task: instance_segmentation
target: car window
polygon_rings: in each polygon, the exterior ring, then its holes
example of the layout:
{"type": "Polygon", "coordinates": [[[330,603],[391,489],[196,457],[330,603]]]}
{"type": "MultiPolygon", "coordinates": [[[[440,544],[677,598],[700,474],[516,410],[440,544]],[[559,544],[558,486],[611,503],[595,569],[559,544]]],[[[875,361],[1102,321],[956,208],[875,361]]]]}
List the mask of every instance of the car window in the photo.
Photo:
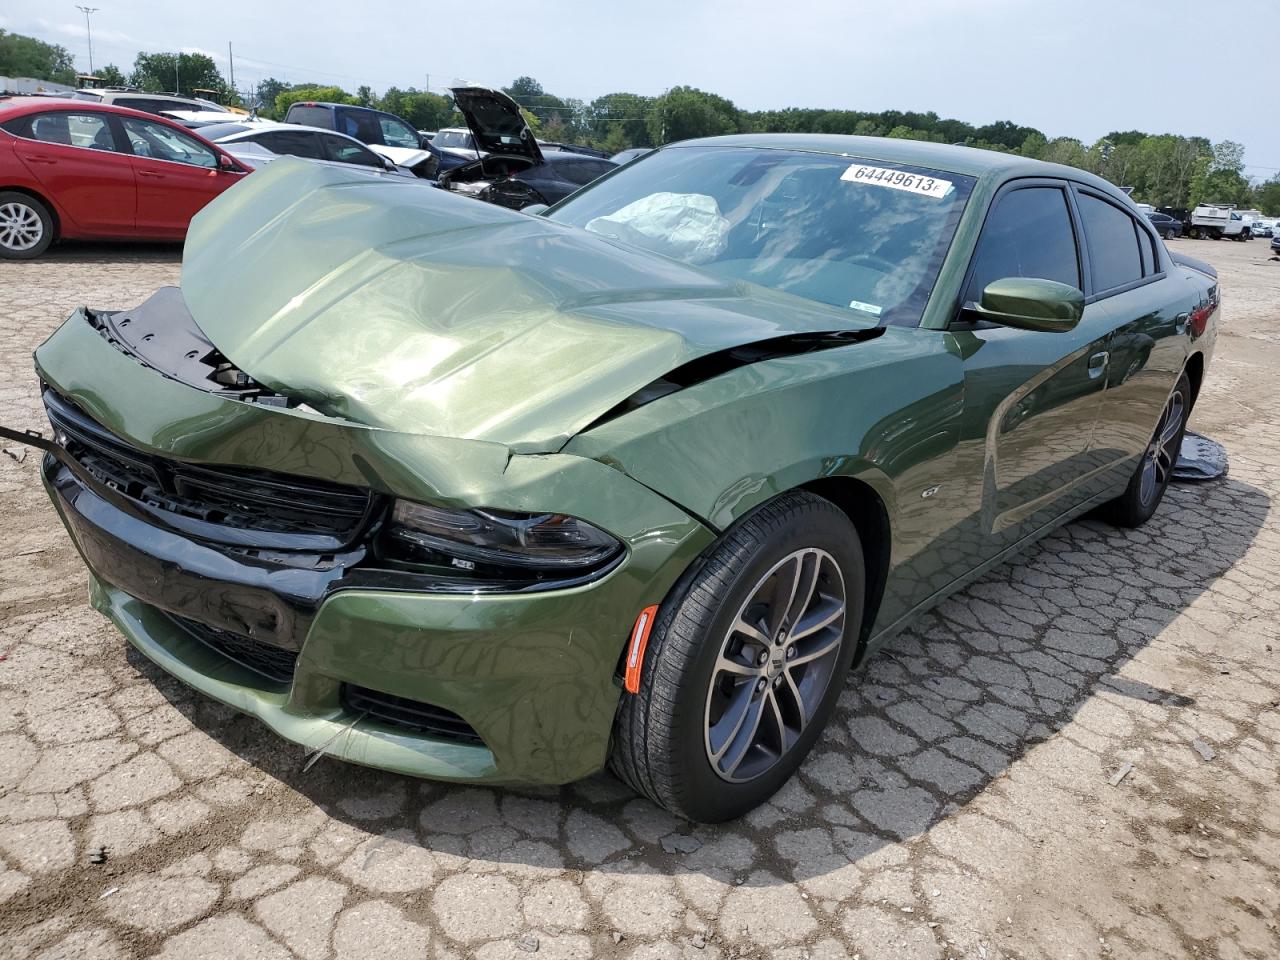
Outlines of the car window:
{"type": "Polygon", "coordinates": [[[233,122],[205,124],[199,128],[202,136],[215,142],[226,137],[252,130],[252,126],[233,122]]]}
{"type": "Polygon", "coordinates": [[[306,131],[295,131],[279,130],[265,132],[249,138],[277,154],[317,159],[324,159],[323,151],[316,134],[306,131]]]}
{"type": "Polygon", "coordinates": [[[85,100],[95,102],[100,102],[104,99],[100,93],[85,91],[81,90],[72,94],[72,99],[85,100]]]}
{"type": "Polygon", "coordinates": [[[1079,197],[1079,207],[1086,235],[1088,239],[1094,291],[1100,292],[1140,280],[1144,276],[1142,248],[1139,242],[1140,229],[1130,214],[1103,199],[1082,192],[1079,197]]]}
{"type": "Polygon", "coordinates": [[[330,129],[334,127],[333,111],[329,107],[315,106],[307,106],[295,104],[289,108],[287,115],[288,122],[309,126],[315,126],[330,129]]]}
{"type": "Polygon", "coordinates": [[[122,116],[121,119],[134,154],[138,156],[208,168],[216,168],[218,163],[217,155],[213,150],[179,130],[160,123],[122,116]]]}
{"type": "Polygon", "coordinates": [[[1001,196],[987,218],[978,242],[971,281],[965,295],[966,302],[979,302],[984,288],[993,281],[1010,277],[1021,277],[1053,280],[1080,288],[1081,283],[1077,245],[1065,192],[1060,187],[1038,186],[1018,189],[1001,196]]]}
{"type": "Polygon", "coordinates": [[[732,280],[751,282],[846,310],[858,320],[909,325],[918,323],[974,182],[973,177],[910,166],[812,152],[741,147],[692,146],[667,148],[641,163],[587,186],[553,208],[547,216],[616,242],[643,248],[732,280]]]}
{"type": "Polygon", "coordinates": [[[433,145],[440,147],[471,149],[475,148],[471,133],[459,131],[442,131],[432,141],[433,145]]]}
{"type": "Polygon", "coordinates": [[[584,185],[616,168],[615,164],[604,160],[587,158],[560,165],[566,168],[566,178],[572,182],[580,185],[584,185]]]}
{"type": "Polygon", "coordinates": [[[332,161],[381,168],[383,167],[381,159],[372,151],[362,145],[344,137],[329,135],[320,135],[328,158],[332,161]]]}
{"type": "Polygon", "coordinates": [[[339,114],[337,130],[366,144],[383,144],[382,128],[377,115],[371,111],[362,110],[342,109],[339,114]]]}
{"type": "Polygon", "coordinates": [[[586,161],[571,160],[550,164],[559,175],[563,179],[574,185],[582,186],[597,178],[590,162],[586,161]]]}
{"type": "Polygon", "coordinates": [[[158,114],[165,110],[182,109],[182,105],[166,100],[159,100],[151,98],[133,97],[118,97],[113,100],[114,105],[149,113],[158,114]]]}
{"type": "Polygon", "coordinates": [[[382,135],[383,143],[388,146],[401,147],[416,149],[420,148],[420,139],[416,132],[411,126],[395,117],[386,115],[378,115],[378,121],[382,135]]]}
{"type": "Polygon", "coordinates": [[[76,113],[59,111],[33,116],[30,126],[21,134],[42,142],[115,152],[116,146],[105,115],[93,113],[76,113]]]}

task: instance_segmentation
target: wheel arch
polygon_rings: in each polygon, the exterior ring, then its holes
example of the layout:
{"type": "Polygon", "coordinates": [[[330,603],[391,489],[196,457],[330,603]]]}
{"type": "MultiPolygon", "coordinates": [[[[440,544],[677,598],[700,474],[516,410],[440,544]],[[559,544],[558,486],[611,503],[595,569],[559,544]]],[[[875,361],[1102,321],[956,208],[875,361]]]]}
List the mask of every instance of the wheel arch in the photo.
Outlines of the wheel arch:
{"type": "Polygon", "coordinates": [[[1199,394],[1205,371],[1205,361],[1203,352],[1196,351],[1189,356],[1184,366],[1184,371],[1191,385],[1191,408],[1194,409],[1199,394]]]}
{"type": "Polygon", "coordinates": [[[800,488],[831,501],[847,516],[856,529],[863,551],[866,582],[863,614],[859,637],[859,659],[875,624],[887,582],[891,558],[892,530],[886,505],[873,486],[855,477],[833,476],[822,478],[803,484],[800,488]]]}
{"type": "Polygon", "coordinates": [[[0,182],[0,193],[18,193],[27,196],[43,205],[48,210],[53,223],[53,235],[52,242],[56,242],[61,237],[62,231],[62,220],[61,213],[56,204],[48,197],[38,191],[26,186],[14,185],[6,185],[0,182]]]}

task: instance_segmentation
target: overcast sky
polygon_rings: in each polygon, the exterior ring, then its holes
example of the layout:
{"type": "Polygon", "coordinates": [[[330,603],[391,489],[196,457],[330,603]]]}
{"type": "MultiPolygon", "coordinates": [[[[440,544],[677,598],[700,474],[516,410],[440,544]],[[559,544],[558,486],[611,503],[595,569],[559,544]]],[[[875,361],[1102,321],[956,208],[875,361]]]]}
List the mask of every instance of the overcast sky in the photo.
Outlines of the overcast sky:
{"type": "MultiPolygon", "coordinates": [[[[237,88],[271,75],[292,82],[317,80],[347,87],[427,86],[439,92],[457,78],[497,87],[528,74],[556,95],[588,99],[617,90],[657,95],[670,85],[688,84],[721,94],[745,109],[804,106],[868,110],[928,110],[978,124],[1004,119],[1090,142],[1112,130],[1136,128],[1243,142],[1250,175],[1266,178],[1280,171],[1280,87],[1275,43],[1280,36],[1280,0],[763,0],[649,0],[621,4],[570,0],[526,2],[395,2],[216,0],[212,3],[100,0],[92,18],[95,64],[113,62],[127,71],[137,50],[200,50],[212,54],[226,73],[228,40],[234,43],[237,88]]],[[[2,0],[0,27],[63,44],[87,67],[84,17],[72,3],[61,0],[2,0]]]]}

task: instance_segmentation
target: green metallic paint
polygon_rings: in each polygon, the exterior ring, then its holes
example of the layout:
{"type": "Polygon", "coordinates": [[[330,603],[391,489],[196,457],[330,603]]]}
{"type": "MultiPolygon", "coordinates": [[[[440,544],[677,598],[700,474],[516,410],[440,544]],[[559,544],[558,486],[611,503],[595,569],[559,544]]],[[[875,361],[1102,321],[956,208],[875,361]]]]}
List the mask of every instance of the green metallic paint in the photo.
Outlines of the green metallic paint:
{"type": "Polygon", "coordinates": [[[587,428],[625,396],[682,363],[721,348],[786,333],[826,331],[859,325],[847,312],[740,284],[555,224],[416,186],[354,181],[329,169],[280,159],[205,209],[192,227],[184,270],[183,292],[203,332],[250,375],[323,411],[319,414],[223,399],[140,369],[75,315],[36,352],[41,376],[111,430],[145,449],[183,459],[269,469],[369,486],[387,494],[448,505],[572,513],[618,536],[628,546],[624,563],[596,583],[537,595],[453,596],[349,590],[331,595],[315,618],[290,689],[270,688],[209,652],[158,614],[91,574],[92,600],[141,651],[187,683],[258,717],[286,738],[315,749],[352,721],[337,701],[340,680],[430,701],[459,713],[483,735],[489,749],[403,735],[361,719],[327,749],[352,761],[441,779],[565,782],[602,765],[619,692],[614,671],[638,609],[660,600],[724,529],[779,492],[816,482],[846,484],[881,501],[889,520],[888,568],[868,650],[925,607],[1123,487],[1190,352],[1211,353],[1214,333],[1189,333],[1187,319],[1214,284],[1174,265],[1160,245],[1161,277],[1111,296],[1088,295],[1076,328],[1051,334],[960,321],[960,299],[972,251],[993,198],[1010,180],[1055,177],[1119,195],[1086,173],[987,152],[879,139],[781,136],[723,138],[710,143],[817,150],[936,168],[978,177],[919,328],[891,327],[871,341],[739,367],[587,428]]]}
{"type": "Polygon", "coordinates": [[[971,308],[980,319],[1019,329],[1042,332],[1068,332],[1080,322],[1084,309],[1084,294],[1079,288],[1049,280],[1017,277],[995,280],[983,290],[981,301],[971,308]]]}
{"type": "Polygon", "coordinates": [[[196,217],[186,242],[183,295],[199,327],[233,362],[259,380],[328,414],[403,432],[501,442],[517,452],[552,452],[613,405],[676,366],[726,347],[787,334],[864,328],[873,324],[850,312],[737,282],[570,227],[407,182],[373,179],[287,157],[259,172],[196,217]],[[228,285],[224,271],[234,263],[237,282],[228,285]],[[556,377],[538,377],[538,370],[557,370],[556,377]]]}

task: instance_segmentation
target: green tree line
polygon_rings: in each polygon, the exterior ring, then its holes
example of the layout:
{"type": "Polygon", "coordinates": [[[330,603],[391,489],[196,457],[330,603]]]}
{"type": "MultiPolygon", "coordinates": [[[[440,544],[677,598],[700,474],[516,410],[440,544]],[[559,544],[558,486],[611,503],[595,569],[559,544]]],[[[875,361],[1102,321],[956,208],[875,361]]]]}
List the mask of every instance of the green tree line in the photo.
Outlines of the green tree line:
{"type": "MultiPolygon", "coordinates": [[[[799,108],[759,111],[742,110],[727,98],[689,86],[675,86],[656,97],[617,91],[588,101],[554,95],[532,77],[522,76],[503,89],[521,106],[535,134],[546,140],[580,143],[615,152],[632,147],[650,147],[690,138],[736,133],[807,133],[852,134],[960,144],[1076,166],[1133,190],[1134,199],[1161,207],[1191,207],[1200,202],[1226,202],[1280,216],[1280,174],[1255,186],[1244,176],[1244,151],[1239,143],[1169,133],[1153,134],[1137,130],[1115,131],[1091,144],[1066,136],[1049,137],[1038,129],[1003,120],[981,126],[929,112],[799,108]]],[[[378,108],[401,116],[420,129],[434,130],[463,123],[450,97],[411,87],[391,87],[380,95],[367,85],[350,93],[341,87],[268,78],[257,85],[247,104],[267,118],[282,119],[291,103],[308,100],[348,103],[378,108]]],[[[242,100],[207,54],[139,52],[129,74],[110,63],[96,72],[104,85],[131,85],[150,91],[214,90],[220,102],[236,105],[242,100]]],[[[33,77],[71,84],[75,73],[71,54],[61,46],[0,30],[0,75],[33,77]]]]}

